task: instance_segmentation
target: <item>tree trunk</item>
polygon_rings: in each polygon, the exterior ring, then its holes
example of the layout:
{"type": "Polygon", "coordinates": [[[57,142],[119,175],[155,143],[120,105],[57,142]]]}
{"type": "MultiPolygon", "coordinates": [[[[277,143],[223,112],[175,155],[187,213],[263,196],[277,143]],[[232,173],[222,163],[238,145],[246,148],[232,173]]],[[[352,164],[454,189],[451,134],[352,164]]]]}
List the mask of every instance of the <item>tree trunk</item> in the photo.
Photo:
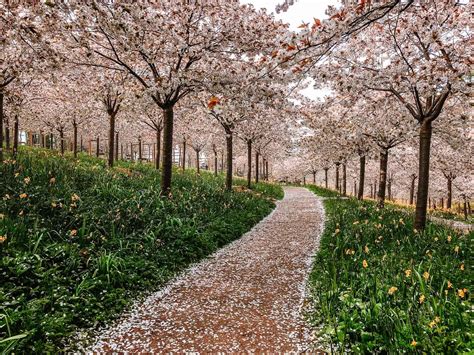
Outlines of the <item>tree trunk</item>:
{"type": "Polygon", "coordinates": [[[217,176],[218,174],[218,154],[216,149],[214,149],[214,175],[217,176]]]}
{"type": "Polygon", "coordinates": [[[160,169],[161,151],[161,130],[156,130],[156,146],[155,163],[155,167],[158,171],[160,169]]]}
{"type": "Polygon", "coordinates": [[[452,203],[452,179],[453,178],[449,177],[447,179],[447,209],[451,209],[452,203]]]}
{"type": "Polygon", "coordinates": [[[256,163],[255,178],[255,182],[258,183],[259,183],[259,173],[260,165],[259,167],[260,162],[259,161],[259,156],[260,156],[259,152],[256,152],[256,163]]]}
{"type": "Polygon", "coordinates": [[[358,158],[360,158],[359,180],[359,187],[357,196],[358,200],[363,200],[364,196],[365,175],[366,163],[366,155],[362,155],[358,158]]]}
{"type": "Polygon", "coordinates": [[[415,185],[416,176],[414,175],[412,175],[411,178],[410,195],[409,200],[409,204],[412,205],[413,205],[414,201],[414,197],[415,185]]]}
{"type": "Polygon", "coordinates": [[[7,122],[7,124],[5,128],[5,139],[6,149],[9,153],[11,147],[10,130],[9,122],[7,122]]]}
{"type": "Polygon", "coordinates": [[[463,209],[464,219],[467,220],[468,218],[468,214],[467,197],[465,196],[463,196],[463,209]]]}
{"type": "Polygon", "coordinates": [[[184,139],[183,142],[183,151],[182,155],[183,157],[182,166],[182,170],[185,171],[186,167],[185,162],[186,164],[186,139],[184,139]]]}
{"type": "Polygon", "coordinates": [[[432,127],[431,122],[427,121],[422,124],[420,128],[419,161],[418,186],[414,229],[423,230],[426,224],[427,205],[429,186],[429,177],[430,155],[432,131],[432,127]]]}
{"type": "Polygon", "coordinates": [[[108,165],[109,167],[113,167],[114,161],[114,154],[115,146],[114,142],[115,136],[115,116],[116,115],[113,114],[109,115],[109,132],[108,139],[109,137],[108,148],[108,165]]]}
{"type": "Polygon", "coordinates": [[[4,126],[3,128],[4,112],[3,104],[4,102],[4,96],[3,91],[0,90],[0,163],[4,162],[3,161],[3,142],[4,138],[3,134],[4,126]]]}
{"type": "Polygon", "coordinates": [[[100,155],[100,139],[101,138],[97,137],[96,142],[96,157],[98,158],[100,155]]]}
{"type": "Polygon", "coordinates": [[[347,168],[346,164],[342,164],[343,168],[343,172],[342,187],[342,193],[345,197],[347,193],[347,168]]]}
{"type": "Polygon", "coordinates": [[[161,196],[169,196],[171,189],[172,169],[173,147],[173,132],[174,118],[173,105],[164,109],[164,119],[163,142],[163,163],[161,185],[161,196]]]}
{"type": "Polygon", "coordinates": [[[269,164],[268,160],[266,160],[265,164],[266,168],[265,166],[266,174],[266,179],[268,182],[269,178],[269,164]]]}
{"type": "Polygon", "coordinates": [[[18,116],[15,116],[14,124],[14,128],[13,147],[13,155],[16,156],[18,152],[19,131],[19,121],[18,116]]]}
{"type": "Polygon", "coordinates": [[[325,188],[328,189],[328,170],[330,169],[326,168],[324,169],[325,173],[325,188]]]}
{"type": "Polygon", "coordinates": [[[142,148],[142,141],[141,136],[139,136],[138,141],[138,162],[141,163],[142,161],[143,156],[142,153],[143,153],[142,150],[143,146],[142,148]]]}
{"type": "Polygon", "coordinates": [[[80,140],[80,146],[79,150],[82,154],[83,150],[83,137],[81,133],[80,140]]]}
{"type": "Polygon", "coordinates": [[[221,161],[220,172],[223,173],[224,169],[224,151],[222,151],[221,154],[221,161]]]}
{"type": "Polygon", "coordinates": [[[388,149],[383,149],[380,154],[380,169],[379,184],[379,188],[377,196],[377,205],[379,208],[383,208],[384,206],[386,191],[387,179],[388,157],[388,149]]]}
{"type": "Polygon", "coordinates": [[[312,172],[313,178],[313,183],[315,186],[316,182],[316,172],[314,171],[312,172]]]}
{"type": "Polygon", "coordinates": [[[233,167],[233,134],[230,130],[226,130],[226,145],[227,157],[226,186],[226,190],[231,191],[232,189],[233,167]]]}
{"type": "Polygon", "coordinates": [[[59,129],[60,145],[60,152],[63,157],[65,150],[64,134],[64,130],[62,127],[59,129]]]}
{"type": "Polygon", "coordinates": [[[198,150],[196,150],[196,166],[197,174],[200,174],[200,151],[198,150]]]}
{"type": "Polygon", "coordinates": [[[73,125],[73,154],[74,158],[77,158],[78,146],[78,127],[77,123],[74,122],[73,125]]]}
{"type": "Polygon", "coordinates": [[[339,177],[339,171],[340,163],[336,163],[336,170],[335,183],[335,187],[336,191],[339,191],[340,186],[339,177]]]}
{"type": "Polygon", "coordinates": [[[115,161],[118,161],[119,159],[119,132],[116,132],[115,135],[115,161]]]}
{"type": "Polygon", "coordinates": [[[40,131],[40,147],[42,148],[46,148],[46,141],[45,136],[43,132],[44,131],[40,131]]]}
{"type": "Polygon", "coordinates": [[[248,166],[247,173],[247,186],[250,190],[251,189],[251,185],[252,167],[252,142],[253,141],[249,140],[247,142],[247,149],[248,157],[247,155],[248,160],[247,162],[248,166]]]}

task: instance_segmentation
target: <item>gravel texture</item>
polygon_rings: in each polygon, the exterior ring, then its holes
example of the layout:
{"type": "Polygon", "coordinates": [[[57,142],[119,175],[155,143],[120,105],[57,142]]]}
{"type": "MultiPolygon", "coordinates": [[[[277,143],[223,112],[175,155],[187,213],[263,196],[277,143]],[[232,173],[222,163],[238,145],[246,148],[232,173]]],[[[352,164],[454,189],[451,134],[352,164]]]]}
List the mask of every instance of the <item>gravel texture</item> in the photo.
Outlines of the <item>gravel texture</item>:
{"type": "Polygon", "coordinates": [[[312,256],[318,246],[324,223],[324,210],[321,202],[314,194],[303,188],[286,187],[284,198],[271,214],[240,239],[228,245],[207,259],[191,268],[161,291],[151,295],[143,302],[134,306],[131,312],[114,324],[100,333],[89,352],[197,352],[201,353],[216,352],[267,352],[302,352],[310,350],[311,334],[302,317],[302,310],[305,298],[305,286],[311,266],[312,256]]]}

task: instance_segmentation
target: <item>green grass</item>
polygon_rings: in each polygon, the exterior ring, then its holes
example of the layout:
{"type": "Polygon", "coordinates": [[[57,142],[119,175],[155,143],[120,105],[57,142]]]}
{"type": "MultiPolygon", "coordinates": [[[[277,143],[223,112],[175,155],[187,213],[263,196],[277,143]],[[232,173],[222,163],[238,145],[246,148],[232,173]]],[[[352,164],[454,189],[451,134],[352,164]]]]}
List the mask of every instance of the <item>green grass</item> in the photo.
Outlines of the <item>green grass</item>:
{"type": "Polygon", "coordinates": [[[143,293],[156,290],[189,265],[200,260],[246,232],[274,208],[273,200],[282,196],[282,189],[274,185],[258,184],[258,192],[225,192],[223,177],[204,172],[198,177],[193,170],[182,173],[175,171],[171,199],[160,199],[159,175],[153,167],[145,164],[119,163],[117,168],[107,170],[102,160],[85,156],[75,161],[72,157],[61,157],[50,151],[22,149],[17,160],[0,164],[0,298],[0,352],[31,353],[64,351],[67,338],[77,330],[97,327],[109,321],[118,315],[143,293]]]}
{"type": "Polygon", "coordinates": [[[314,308],[309,317],[312,324],[320,329],[319,337],[326,340],[328,345],[338,352],[348,351],[356,353],[467,353],[473,351],[472,306],[471,296],[473,277],[471,269],[473,234],[462,234],[441,226],[429,224],[423,233],[413,231],[412,214],[392,209],[379,210],[373,202],[359,202],[353,199],[325,201],[327,220],[319,251],[314,262],[314,268],[310,276],[310,284],[314,308]]]}

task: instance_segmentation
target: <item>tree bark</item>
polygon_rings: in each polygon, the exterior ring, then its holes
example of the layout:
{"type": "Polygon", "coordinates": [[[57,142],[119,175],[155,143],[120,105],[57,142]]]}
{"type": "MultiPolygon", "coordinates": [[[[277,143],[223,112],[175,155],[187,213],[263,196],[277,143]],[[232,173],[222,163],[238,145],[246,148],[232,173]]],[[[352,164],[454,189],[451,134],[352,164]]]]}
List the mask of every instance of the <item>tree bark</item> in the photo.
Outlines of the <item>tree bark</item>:
{"type": "Polygon", "coordinates": [[[249,140],[247,142],[247,149],[248,157],[247,155],[248,160],[247,165],[248,163],[247,176],[247,186],[250,190],[251,189],[251,185],[252,167],[252,142],[253,141],[249,140]]]}
{"type": "Polygon", "coordinates": [[[4,112],[4,107],[3,109],[4,103],[4,96],[3,91],[0,90],[0,163],[4,162],[3,161],[3,144],[4,138],[3,134],[4,126],[3,128],[4,112]]]}
{"type": "Polygon", "coordinates": [[[18,116],[15,116],[14,124],[14,128],[13,147],[13,155],[16,156],[18,152],[19,131],[19,121],[18,116]]]}
{"type": "Polygon", "coordinates": [[[325,173],[325,188],[328,189],[328,170],[330,169],[326,168],[324,169],[325,173]]]}
{"type": "Polygon", "coordinates": [[[226,130],[226,150],[227,154],[226,181],[226,190],[231,191],[232,189],[233,167],[233,135],[232,131],[228,130],[226,130]]]}
{"type": "Polygon", "coordinates": [[[76,122],[73,122],[73,154],[74,158],[77,158],[78,146],[78,126],[76,122]]]}
{"type": "Polygon", "coordinates": [[[339,179],[339,174],[340,170],[339,172],[340,163],[336,163],[336,170],[335,183],[335,187],[336,191],[339,191],[340,184],[339,179]]]}
{"type": "Polygon", "coordinates": [[[214,175],[217,176],[218,174],[218,155],[217,150],[214,146],[213,153],[214,151],[214,175]]]}
{"type": "Polygon", "coordinates": [[[155,163],[155,167],[158,171],[160,169],[161,153],[161,130],[156,130],[156,148],[155,163]]]}
{"type": "Polygon", "coordinates": [[[364,196],[365,178],[366,160],[366,156],[364,155],[360,155],[359,157],[360,161],[359,178],[359,187],[357,196],[358,200],[363,200],[364,196]]]}
{"type": "Polygon", "coordinates": [[[266,176],[266,180],[269,181],[269,163],[267,159],[265,163],[266,176]]]}
{"type": "Polygon", "coordinates": [[[97,137],[96,142],[96,157],[98,158],[100,155],[100,139],[101,138],[97,137]]]}
{"type": "Polygon", "coordinates": [[[447,209],[451,209],[452,203],[452,178],[449,176],[447,179],[447,209]]]}
{"type": "Polygon", "coordinates": [[[313,178],[313,183],[315,186],[316,182],[316,172],[314,171],[312,172],[313,178]]]}
{"type": "Polygon", "coordinates": [[[174,117],[173,106],[170,106],[164,109],[164,119],[163,142],[163,163],[161,185],[161,196],[169,196],[171,189],[172,169],[173,147],[173,135],[174,117]]]}
{"type": "Polygon", "coordinates": [[[409,202],[410,205],[413,205],[414,201],[414,197],[415,185],[416,175],[413,174],[411,177],[410,193],[409,202]]]}
{"type": "Polygon", "coordinates": [[[196,166],[197,174],[200,174],[200,151],[198,150],[196,150],[196,166]]]}
{"type": "Polygon", "coordinates": [[[62,127],[59,129],[60,145],[60,151],[61,155],[64,155],[65,149],[64,134],[64,130],[62,127]]]}
{"type": "Polygon", "coordinates": [[[182,166],[182,170],[185,171],[186,167],[186,139],[184,139],[183,142],[183,151],[182,155],[183,157],[182,166]]]}
{"type": "Polygon", "coordinates": [[[259,170],[260,168],[259,163],[260,165],[259,159],[260,155],[258,151],[256,153],[256,163],[255,178],[255,182],[258,183],[259,183],[259,170]]]}
{"type": "Polygon", "coordinates": [[[388,158],[388,149],[382,149],[381,153],[380,154],[380,167],[379,184],[379,188],[377,196],[377,205],[380,209],[384,207],[385,198],[386,194],[387,176],[388,158]]]}
{"type": "Polygon", "coordinates": [[[115,115],[110,113],[109,118],[109,132],[108,139],[109,137],[108,148],[108,165],[109,167],[113,167],[114,161],[114,154],[115,146],[114,142],[115,136],[115,115]]]}
{"type": "Polygon", "coordinates": [[[342,193],[345,197],[347,193],[347,167],[345,163],[341,165],[343,166],[343,171],[342,188],[342,193]]]}
{"type": "Polygon", "coordinates": [[[7,120],[7,124],[5,128],[5,141],[6,149],[9,153],[11,147],[10,130],[10,126],[8,121],[7,120]]]}
{"type": "Polygon", "coordinates": [[[418,183],[416,207],[414,228],[418,230],[423,230],[426,224],[427,204],[428,200],[429,182],[430,151],[431,149],[432,125],[430,121],[424,121],[420,127],[419,146],[419,164],[418,183]]]}
{"type": "Polygon", "coordinates": [[[142,147],[143,149],[142,145],[142,141],[141,136],[139,136],[138,141],[138,162],[140,163],[142,162],[143,154],[142,147]]]}

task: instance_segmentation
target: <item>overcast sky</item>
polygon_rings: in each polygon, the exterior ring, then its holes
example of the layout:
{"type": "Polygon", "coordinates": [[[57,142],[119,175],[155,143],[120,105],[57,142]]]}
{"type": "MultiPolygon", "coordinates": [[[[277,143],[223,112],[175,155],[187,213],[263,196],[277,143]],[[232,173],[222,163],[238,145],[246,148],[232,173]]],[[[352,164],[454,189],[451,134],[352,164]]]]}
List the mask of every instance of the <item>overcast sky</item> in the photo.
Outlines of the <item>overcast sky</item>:
{"type": "MultiPolygon", "coordinates": [[[[312,23],[314,18],[322,19],[326,18],[325,11],[328,5],[336,5],[340,2],[337,0],[295,0],[295,4],[291,6],[288,11],[276,15],[277,18],[289,23],[292,30],[298,30],[297,27],[303,22],[312,23]]],[[[239,0],[243,3],[251,3],[257,8],[266,8],[268,12],[275,12],[276,5],[283,2],[283,0],[239,0]]],[[[327,90],[317,91],[311,87],[303,91],[305,95],[311,98],[323,97],[329,94],[327,90]]]]}

